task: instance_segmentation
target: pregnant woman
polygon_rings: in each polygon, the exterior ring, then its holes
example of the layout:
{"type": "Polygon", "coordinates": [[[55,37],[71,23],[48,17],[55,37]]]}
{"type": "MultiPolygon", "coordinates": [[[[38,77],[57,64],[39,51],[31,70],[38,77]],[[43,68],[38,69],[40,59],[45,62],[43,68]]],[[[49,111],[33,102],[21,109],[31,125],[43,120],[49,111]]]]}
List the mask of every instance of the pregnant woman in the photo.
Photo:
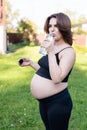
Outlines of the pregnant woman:
{"type": "Polygon", "coordinates": [[[72,46],[73,41],[71,27],[71,22],[69,18],[66,14],[62,13],[58,13],[50,15],[48,18],[47,17],[44,27],[44,32],[45,30],[46,34],[50,34],[51,33],[53,38],[51,40],[46,37],[41,45],[41,47],[45,48],[47,53],[46,55],[41,57],[41,59],[39,59],[38,63],[33,62],[31,59],[25,58],[21,59],[23,60],[21,64],[20,63],[18,64],[22,67],[26,66],[30,66],[36,70],[36,72],[32,79],[31,84],[31,91],[33,96],[38,100],[39,104],[40,114],[43,122],[45,126],[46,130],[68,130],[69,121],[73,104],[72,101],[71,97],[68,90],[68,80],[75,62],[76,56],[75,52],[72,46]]]}

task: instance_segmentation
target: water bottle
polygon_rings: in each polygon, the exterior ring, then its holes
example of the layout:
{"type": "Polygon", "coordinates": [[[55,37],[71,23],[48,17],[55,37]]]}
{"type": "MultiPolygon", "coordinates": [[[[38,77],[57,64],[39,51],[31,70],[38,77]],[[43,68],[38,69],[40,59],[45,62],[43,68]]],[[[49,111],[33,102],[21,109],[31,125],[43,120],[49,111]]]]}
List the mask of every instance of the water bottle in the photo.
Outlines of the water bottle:
{"type": "MultiPolygon", "coordinates": [[[[46,49],[43,47],[41,47],[39,53],[43,55],[44,56],[47,54],[46,49]]],[[[46,36],[46,40],[47,39],[51,41],[53,39],[53,35],[54,34],[50,33],[46,36]]]]}

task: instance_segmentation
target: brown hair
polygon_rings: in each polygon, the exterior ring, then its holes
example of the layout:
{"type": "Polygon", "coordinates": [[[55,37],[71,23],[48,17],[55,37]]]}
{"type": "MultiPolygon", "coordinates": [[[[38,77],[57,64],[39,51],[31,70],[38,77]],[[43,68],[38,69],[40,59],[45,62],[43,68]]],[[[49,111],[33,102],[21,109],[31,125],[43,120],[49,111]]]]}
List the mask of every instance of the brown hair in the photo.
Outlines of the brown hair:
{"type": "Polygon", "coordinates": [[[55,13],[57,14],[53,14],[49,16],[46,20],[44,27],[44,31],[47,33],[49,33],[49,23],[50,19],[54,17],[55,19],[56,17],[57,22],[57,26],[60,32],[61,33],[64,40],[64,41],[70,45],[72,45],[73,41],[72,37],[71,24],[70,18],[65,14],[63,13],[55,13]]]}

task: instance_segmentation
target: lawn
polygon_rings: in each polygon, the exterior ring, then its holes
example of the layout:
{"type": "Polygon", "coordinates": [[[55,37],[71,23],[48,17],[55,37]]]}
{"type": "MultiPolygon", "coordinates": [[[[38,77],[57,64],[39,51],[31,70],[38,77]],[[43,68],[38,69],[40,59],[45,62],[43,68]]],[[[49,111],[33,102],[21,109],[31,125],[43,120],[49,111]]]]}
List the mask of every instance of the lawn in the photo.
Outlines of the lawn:
{"type": "MultiPolygon", "coordinates": [[[[17,44],[19,45],[10,45],[9,47],[10,53],[2,55],[0,55],[0,130],[45,130],[42,122],[40,118],[38,107],[38,103],[37,100],[35,100],[30,91],[30,82],[35,72],[32,68],[28,67],[25,67],[21,68],[18,64],[18,59],[22,57],[29,57],[36,62],[42,56],[38,53],[39,51],[39,46],[34,46],[32,45],[30,46],[22,44],[17,44]]],[[[69,125],[69,130],[87,130],[87,92],[87,48],[78,46],[74,46],[77,56],[75,65],[69,80],[69,90],[71,94],[73,102],[73,109],[69,125]]]]}

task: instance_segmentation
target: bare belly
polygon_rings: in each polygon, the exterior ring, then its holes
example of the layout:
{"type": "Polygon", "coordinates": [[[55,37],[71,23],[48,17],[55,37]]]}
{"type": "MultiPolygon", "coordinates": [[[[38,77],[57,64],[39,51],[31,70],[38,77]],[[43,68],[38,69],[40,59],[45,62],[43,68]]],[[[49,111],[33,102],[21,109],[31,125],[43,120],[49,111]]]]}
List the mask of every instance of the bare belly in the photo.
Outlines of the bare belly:
{"type": "Polygon", "coordinates": [[[32,79],[30,87],[31,91],[32,94],[35,98],[40,99],[47,97],[48,97],[57,93],[58,93],[63,90],[67,87],[67,83],[63,83],[55,84],[52,82],[52,80],[47,79],[40,76],[36,74],[35,74],[33,78],[32,79]]]}

